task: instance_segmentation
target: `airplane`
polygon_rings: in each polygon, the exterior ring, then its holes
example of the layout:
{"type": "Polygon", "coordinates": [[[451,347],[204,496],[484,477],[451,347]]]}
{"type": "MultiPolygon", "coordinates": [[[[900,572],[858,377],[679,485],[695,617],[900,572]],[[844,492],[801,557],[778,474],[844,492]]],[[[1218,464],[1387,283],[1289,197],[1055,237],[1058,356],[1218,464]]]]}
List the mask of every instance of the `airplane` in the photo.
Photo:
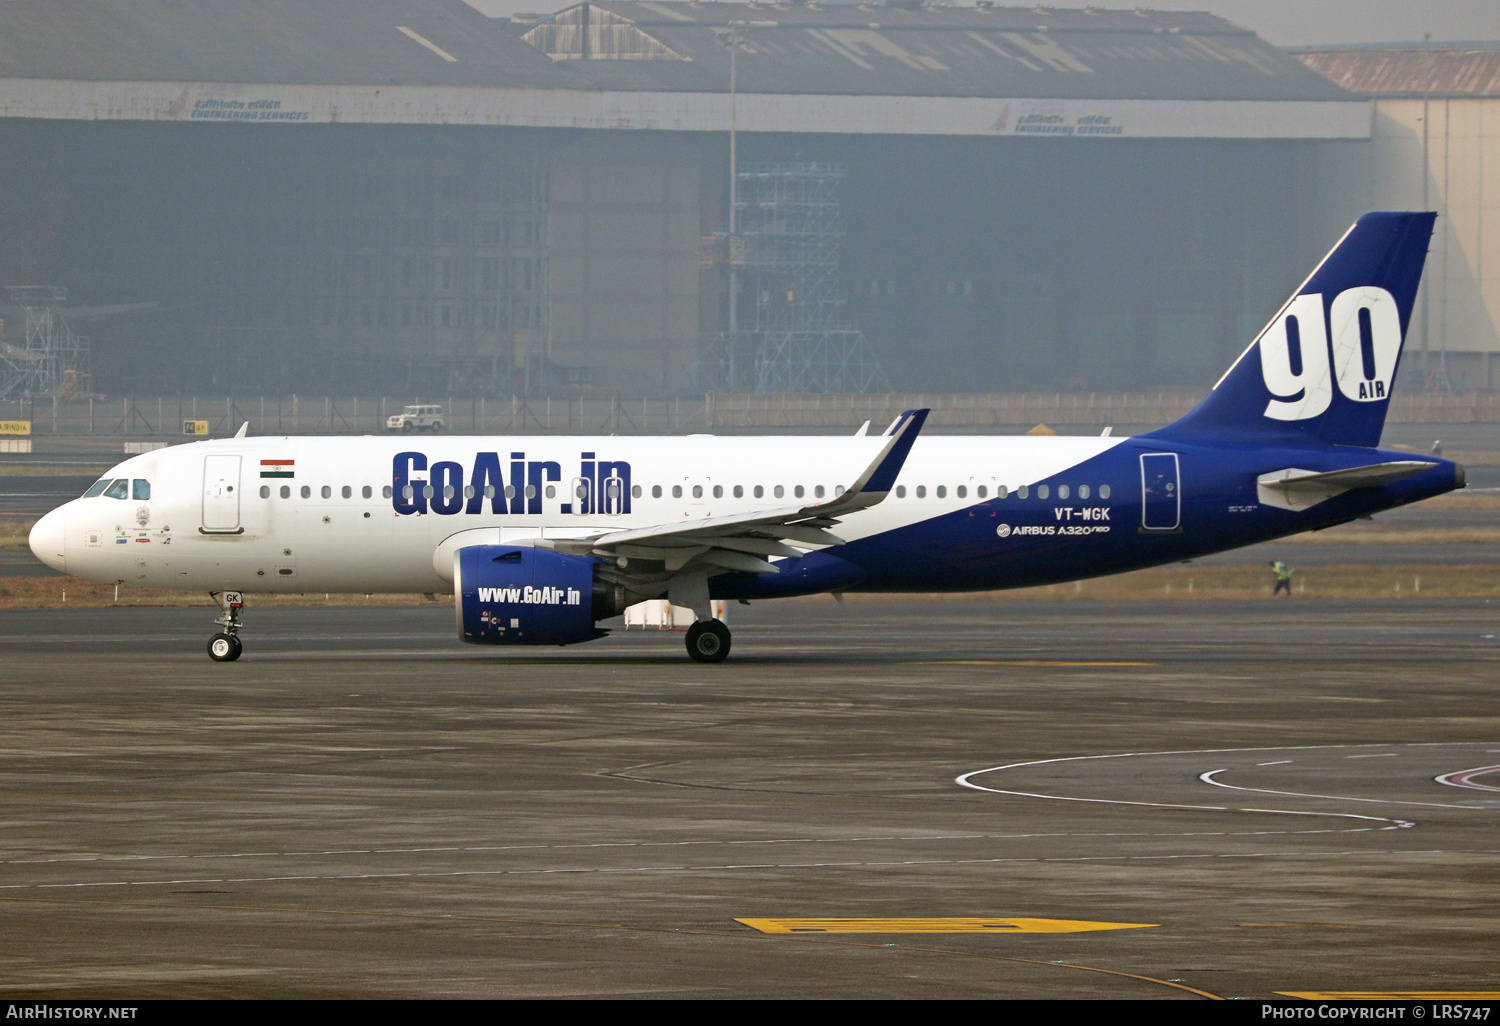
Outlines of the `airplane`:
{"type": "Polygon", "coordinates": [[[1170,563],[1349,521],[1464,487],[1464,469],[1452,460],[1378,448],[1436,214],[1377,212],[1360,217],[1196,408],[1168,427],[1131,437],[937,437],[921,434],[928,410],[906,410],[883,434],[834,437],[520,437],[247,437],[192,442],[132,457],[33,526],[28,543],[41,562],[73,575],[152,588],[207,591],[221,606],[208,654],[221,663],[239,658],[246,593],[452,593],[459,639],[489,645],[567,645],[606,636],[600,625],[640,601],[662,598],[694,612],[684,643],[692,660],[718,663],[730,653],[731,635],[712,602],[851,592],[957,592],[1024,587],[1078,580],[1170,563]]]}

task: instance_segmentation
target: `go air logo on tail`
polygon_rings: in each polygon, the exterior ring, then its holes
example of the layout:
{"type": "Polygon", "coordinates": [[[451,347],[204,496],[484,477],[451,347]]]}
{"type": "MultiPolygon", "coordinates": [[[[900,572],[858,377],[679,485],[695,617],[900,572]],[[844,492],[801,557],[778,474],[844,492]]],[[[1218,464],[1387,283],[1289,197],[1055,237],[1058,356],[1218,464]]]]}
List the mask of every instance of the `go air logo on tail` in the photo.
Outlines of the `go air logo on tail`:
{"type": "Polygon", "coordinates": [[[1263,410],[1266,417],[1282,421],[1302,421],[1322,415],[1332,403],[1334,381],[1345,398],[1362,403],[1388,400],[1402,342],[1401,318],[1396,299],[1385,288],[1361,286],[1338,293],[1326,310],[1321,292],[1295,297],[1260,337],[1258,347],[1264,383],[1274,397],[1263,410]]]}

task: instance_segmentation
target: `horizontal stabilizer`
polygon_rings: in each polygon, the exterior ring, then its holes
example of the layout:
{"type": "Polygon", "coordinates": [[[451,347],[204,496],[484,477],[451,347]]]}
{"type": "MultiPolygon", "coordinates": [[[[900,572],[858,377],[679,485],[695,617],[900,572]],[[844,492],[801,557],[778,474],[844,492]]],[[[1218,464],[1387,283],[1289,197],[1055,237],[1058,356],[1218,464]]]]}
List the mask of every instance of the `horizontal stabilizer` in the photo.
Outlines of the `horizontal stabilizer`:
{"type": "Polygon", "coordinates": [[[1296,511],[1306,509],[1351,489],[1383,485],[1429,469],[1437,464],[1424,461],[1393,461],[1328,472],[1318,472],[1295,468],[1289,468],[1262,475],[1256,479],[1260,504],[1296,511]]]}

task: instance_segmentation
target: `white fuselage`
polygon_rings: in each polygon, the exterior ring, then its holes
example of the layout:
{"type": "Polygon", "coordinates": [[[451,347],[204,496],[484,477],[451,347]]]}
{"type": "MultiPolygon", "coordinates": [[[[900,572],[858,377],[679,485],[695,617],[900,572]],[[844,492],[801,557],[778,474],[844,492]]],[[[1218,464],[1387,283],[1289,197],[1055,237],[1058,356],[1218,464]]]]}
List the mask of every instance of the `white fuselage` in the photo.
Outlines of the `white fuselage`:
{"type": "MultiPolygon", "coordinates": [[[[33,548],[44,561],[73,575],[155,588],[258,592],[447,592],[451,586],[451,550],[462,545],[571,537],[699,520],[819,501],[847,485],[881,449],[880,437],[523,437],[450,436],[418,439],[379,437],[263,437],[216,440],[176,446],[127,459],[104,478],[147,483],[148,499],[96,495],[74,500],[48,514],[32,533],[33,548]]],[[[939,516],[1060,473],[1119,444],[1120,438],[919,437],[886,501],[846,517],[837,532],[849,542],[939,516]]],[[[1078,481],[1094,489],[1120,482],[1078,481]]]]}

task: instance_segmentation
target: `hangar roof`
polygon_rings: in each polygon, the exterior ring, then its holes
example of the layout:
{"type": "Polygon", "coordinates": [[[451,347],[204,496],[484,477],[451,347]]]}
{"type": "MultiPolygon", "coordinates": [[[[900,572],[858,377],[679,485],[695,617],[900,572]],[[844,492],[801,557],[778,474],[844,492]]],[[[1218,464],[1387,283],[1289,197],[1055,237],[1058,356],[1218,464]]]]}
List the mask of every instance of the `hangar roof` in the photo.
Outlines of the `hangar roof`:
{"type": "Polygon", "coordinates": [[[1368,139],[1371,105],[1234,24],[1204,13],[921,6],[916,0],[838,5],[677,0],[586,0],[549,16],[490,18],[462,0],[3,0],[0,11],[0,118],[213,122],[415,124],[647,130],[780,132],[1113,138],[1368,139]],[[735,100],[729,96],[731,52],[736,70],[735,100]]]}
{"type": "Polygon", "coordinates": [[[1500,44],[1474,45],[1448,45],[1333,49],[1300,52],[1295,55],[1302,63],[1349,91],[1361,95],[1396,98],[1435,97],[1500,97],[1500,44]]]}
{"type": "Polygon", "coordinates": [[[739,89],[750,92],[1014,97],[1229,100],[1346,100],[1345,94],[1251,32],[1215,16],[1200,13],[939,6],[864,3],[831,6],[752,3],[650,2],[646,0],[587,0],[543,20],[522,37],[568,67],[586,63],[590,82],[612,88],[724,90],[729,74],[728,26],[738,25],[743,39],[738,60],[739,89]]]}
{"type": "Polygon", "coordinates": [[[361,84],[544,86],[573,80],[542,55],[519,42],[509,23],[490,20],[459,0],[8,0],[0,5],[0,77],[94,81],[153,81],[332,85],[361,84]],[[452,50],[456,60],[444,59],[412,35],[452,50]]]}
{"type": "Polygon", "coordinates": [[[737,57],[738,89],[746,93],[1094,99],[1271,100],[1348,100],[1348,93],[1245,29],[1205,13],[926,6],[915,3],[839,5],[588,0],[531,24],[485,16],[460,0],[10,0],[0,5],[0,78],[90,81],[440,86],[726,93],[730,54],[719,38],[736,22],[746,39],[737,57]]]}

